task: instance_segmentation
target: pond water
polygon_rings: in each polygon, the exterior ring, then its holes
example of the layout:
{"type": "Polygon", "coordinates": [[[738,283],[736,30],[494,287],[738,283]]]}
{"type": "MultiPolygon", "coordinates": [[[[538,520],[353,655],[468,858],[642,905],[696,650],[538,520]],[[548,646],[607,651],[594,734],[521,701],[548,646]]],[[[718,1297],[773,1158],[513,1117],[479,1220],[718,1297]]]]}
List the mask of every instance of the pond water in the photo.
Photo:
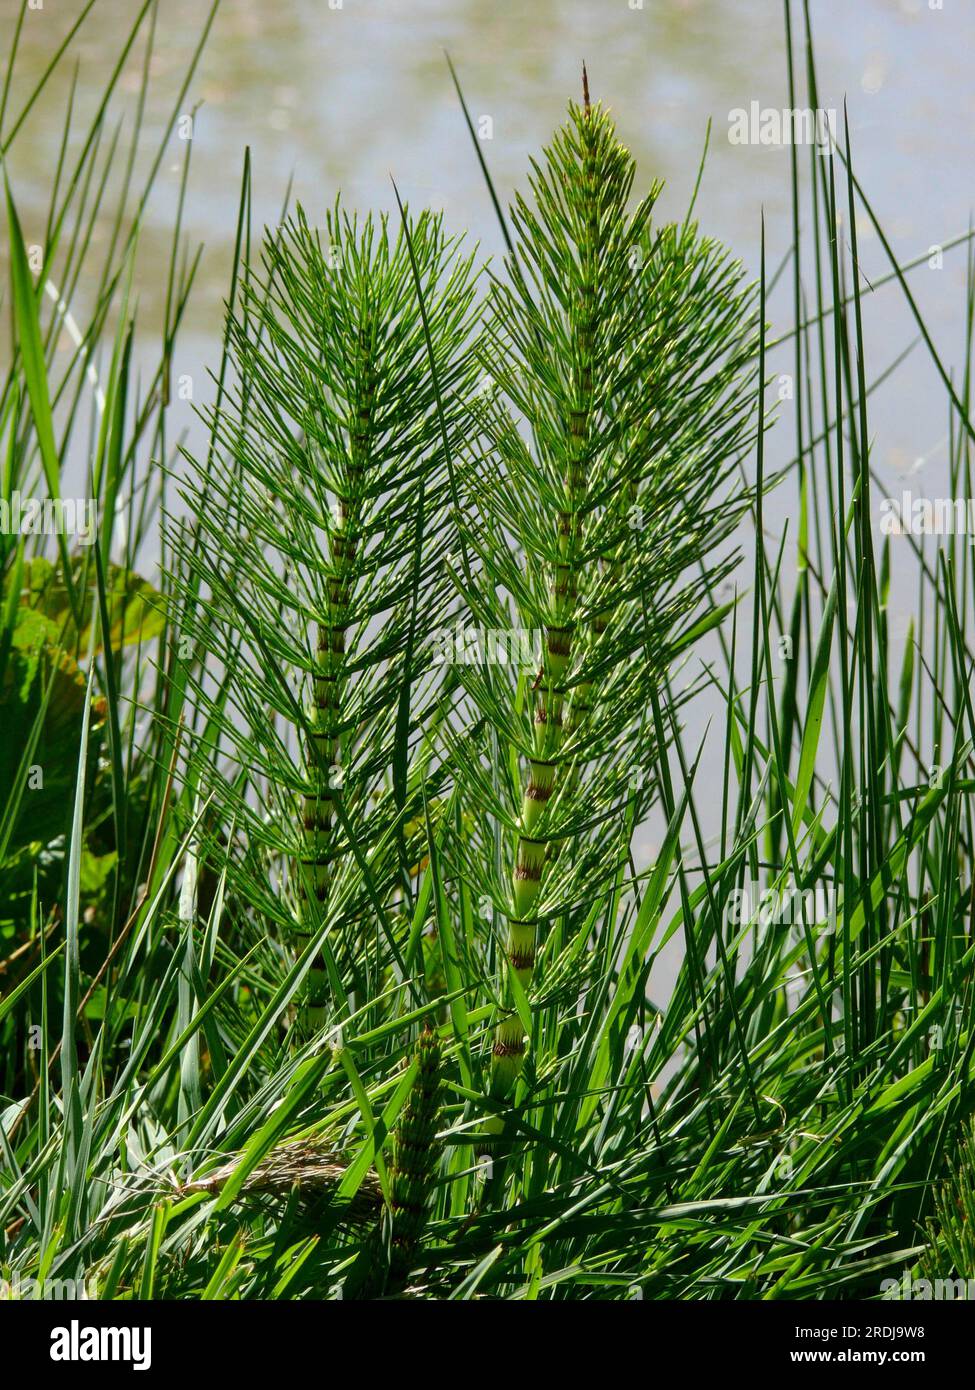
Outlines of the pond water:
{"type": "MultiPolygon", "coordinates": [[[[644,181],[664,178],[663,212],[680,216],[690,195],[709,117],[713,124],[710,154],[698,206],[701,223],[757,270],[760,210],[766,214],[769,265],[776,266],[790,243],[789,151],[785,146],[730,143],[731,111],[787,107],[782,4],[771,0],[538,0],[529,5],[479,0],[223,0],[183,107],[196,107],[186,229],[205,249],[183,349],[186,371],[213,362],[232,246],[244,148],[252,151],[256,217],[274,224],[289,186],[315,218],[341,191],[350,205],[392,207],[391,172],[406,200],[442,207],[452,227],[472,230],[489,254],[500,251],[499,234],[443,57],[449,49],[484,138],[482,147],[503,202],[523,180],[528,160],[560,120],[568,97],[579,97],[581,62],[588,62],[593,96],[610,104],[644,181]]],[[[954,0],[813,0],[811,7],[822,105],[840,113],[847,99],[856,167],[898,257],[906,260],[968,227],[975,169],[975,97],[969,69],[975,46],[975,6],[954,0]]],[[[946,425],[941,394],[919,353],[874,403],[875,463],[903,473],[921,458],[943,463],[946,425]]],[[[15,144],[9,163],[23,218],[41,218],[60,137],[70,62],[45,93],[15,144]]],[[[159,135],[207,14],[198,0],[161,0],[146,112],[147,136],[159,135]]],[[[143,333],[158,325],[165,285],[153,259],[164,254],[184,147],[175,136],[166,150],[156,191],[147,210],[137,297],[143,333]]],[[[72,47],[80,63],[78,113],[90,113],[136,8],[132,0],[97,0],[72,47]]],[[[922,268],[911,279],[920,306],[944,355],[959,357],[963,320],[964,250],[955,250],[938,273],[922,268]]],[[[11,113],[83,4],[36,0],[24,20],[11,113]]],[[[868,302],[867,345],[876,372],[914,333],[895,286],[868,302]]],[[[135,44],[111,114],[131,116],[141,83],[141,44],[135,44]]],[[[860,227],[861,263],[869,282],[888,269],[882,249],[866,223],[860,227]]],[[[20,0],[0,0],[0,30],[7,50],[20,0]]],[[[788,276],[772,315],[784,322],[789,312],[788,276]]],[[[801,72],[801,10],[793,0],[797,69],[801,72]]]]}

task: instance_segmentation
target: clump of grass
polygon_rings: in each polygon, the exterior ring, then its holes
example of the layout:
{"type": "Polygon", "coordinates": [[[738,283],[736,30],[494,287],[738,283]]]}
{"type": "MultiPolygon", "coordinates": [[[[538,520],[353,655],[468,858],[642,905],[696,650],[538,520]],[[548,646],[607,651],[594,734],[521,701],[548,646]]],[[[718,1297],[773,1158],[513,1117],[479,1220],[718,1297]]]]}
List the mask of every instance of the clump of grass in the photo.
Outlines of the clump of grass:
{"type": "Polygon", "coordinates": [[[934,1212],[927,1225],[927,1246],[919,1262],[919,1276],[934,1285],[936,1281],[964,1281],[965,1291],[960,1297],[968,1298],[975,1272],[975,1133],[970,1122],[967,1131],[946,1161],[947,1175],[938,1185],[934,1205],[934,1212]]]}

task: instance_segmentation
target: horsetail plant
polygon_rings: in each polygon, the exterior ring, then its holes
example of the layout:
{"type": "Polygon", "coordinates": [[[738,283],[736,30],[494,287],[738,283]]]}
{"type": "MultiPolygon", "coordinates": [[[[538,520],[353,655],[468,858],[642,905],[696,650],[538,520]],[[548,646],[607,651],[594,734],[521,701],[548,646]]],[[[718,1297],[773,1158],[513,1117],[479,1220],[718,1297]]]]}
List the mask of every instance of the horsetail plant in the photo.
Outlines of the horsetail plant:
{"type": "Polygon", "coordinates": [[[454,849],[477,901],[487,896],[506,924],[500,1020],[495,1031],[491,1091],[496,1100],[507,1097],[522,1071],[540,926],[557,922],[563,932],[581,908],[593,905],[625,857],[623,833],[628,801],[646,811],[649,789],[643,783],[655,732],[647,713],[663,672],[696,630],[730,558],[711,558],[733,527],[744,499],[719,495],[751,438],[744,403],[753,372],[755,308],[737,267],[689,224],[656,229],[651,222],[658,184],[628,211],[636,168],[602,105],[591,105],[584,71],[584,94],[530,178],[533,206],[519,196],[512,211],[515,240],[505,279],[493,278],[479,352],[483,383],[474,410],[478,433],[459,530],[480,564],[463,596],[477,624],[539,633],[542,658],[529,691],[525,674],[486,663],[465,667],[461,676],[479,734],[453,751],[462,803],[487,830],[476,847],[459,843],[454,849]],[[500,776],[484,775],[484,729],[499,751],[500,776]]]}
{"type": "Polygon", "coordinates": [[[298,947],[308,971],[300,1030],[307,1036],[322,1029],[338,979],[345,979],[353,1006],[380,987],[360,949],[361,914],[383,907],[409,883],[410,854],[404,833],[411,747],[428,716],[436,670],[420,639],[442,609],[447,485],[428,349],[449,404],[465,377],[469,311],[474,293],[472,263],[428,212],[392,236],[385,219],[356,221],[335,205],[322,232],[311,227],[300,208],[266,243],[262,275],[249,279],[229,328],[237,379],[233,406],[212,421],[219,460],[186,494],[196,517],[194,532],[180,547],[189,579],[186,627],[227,673],[214,690],[201,682],[197,694],[209,714],[211,735],[230,756],[230,770],[220,779],[224,801],[248,831],[243,861],[292,865],[279,893],[259,864],[249,888],[298,947]],[[427,318],[424,325],[414,277],[423,286],[427,318]],[[367,890],[358,871],[371,858],[367,890]]]}

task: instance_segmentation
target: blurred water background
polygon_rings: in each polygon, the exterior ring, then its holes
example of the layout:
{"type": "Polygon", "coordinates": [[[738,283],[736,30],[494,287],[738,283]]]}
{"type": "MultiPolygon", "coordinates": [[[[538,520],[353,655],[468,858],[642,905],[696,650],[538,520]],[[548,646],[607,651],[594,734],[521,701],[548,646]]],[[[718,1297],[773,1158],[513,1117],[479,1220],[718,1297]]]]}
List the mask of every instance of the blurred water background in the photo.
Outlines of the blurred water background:
{"type": "MultiPolygon", "coordinates": [[[[391,207],[391,172],[408,201],[443,208],[452,228],[473,231],[488,254],[499,254],[501,240],[443,57],[450,50],[475,118],[490,117],[491,134],[482,147],[503,202],[523,182],[528,160],[561,120],[568,97],[580,97],[580,63],[588,62],[593,95],[610,104],[644,181],[665,179],[664,214],[680,217],[691,193],[709,117],[713,124],[710,152],[697,210],[703,227],[727,243],[757,272],[760,211],[765,208],[769,266],[775,268],[792,239],[787,147],[730,144],[729,111],[757,102],[776,109],[788,105],[782,5],[775,0],[644,0],[536,0],[530,5],[484,0],[345,0],[334,10],[326,0],[222,0],[185,105],[195,116],[186,231],[205,248],[177,367],[196,376],[214,365],[232,247],[244,147],[252,149],[257,220],[276,223],[289,186],[314,219],[341,192],[351,206],[391,207]]],[[[975,92],[969,71],[975,47],[975,5],[952,0],[933,10],[927,0],[811,0],[822,105],[841,111],[847,99],[856,168],[900,260],[967,229],[975,170],[975,92]]],[[[873,401],[874,462],[898,477],[924,459],[931,470],[944,463],[944,400],[920,352],[873,401]]],[[[10,170],[27,236],[41,232],[72,71],[70,60],[50,83],[13,147],[10,170]]],[[[166,121],[206,15],[206,7],[190,0],[160,0],[146,111],[147,154],[166,121]]],[[[141,333],[158,328],[166,283],[162,273],[184,148],[175,135],[144,222],[137,290],[141,333]]],[[[79,60],[76,146],[136,8],[131,0],[97,0],[72,49],[79,60]]],[[[959,356],[964,316],[964,250],[946,254],[944,269],[914,271],[911,285],[944,356],[959,356]]],[[[24,18],[11,113],[84,6],[48,0],[24,18]]],[[[914,334],[895,286],[867,299],[866,343],[874,375],[914,334]]],[[[127,62],[111,116],[131,120],[143,77],[138,43],[127,62]]],[[[861,263],[868,282],[889,268],[866,220],[859,227],[861,263]]],[[[1,50],[8,48],[20,0],[0,0],[1,50]]],[[[786,275],[771,317],[787,323],[791,289],[786,275]]],[[[793,4],[798,69],[802,73],[801,11],[793,4]]],[[[109,231],[110,199],[95,239],[109,231]]]]}

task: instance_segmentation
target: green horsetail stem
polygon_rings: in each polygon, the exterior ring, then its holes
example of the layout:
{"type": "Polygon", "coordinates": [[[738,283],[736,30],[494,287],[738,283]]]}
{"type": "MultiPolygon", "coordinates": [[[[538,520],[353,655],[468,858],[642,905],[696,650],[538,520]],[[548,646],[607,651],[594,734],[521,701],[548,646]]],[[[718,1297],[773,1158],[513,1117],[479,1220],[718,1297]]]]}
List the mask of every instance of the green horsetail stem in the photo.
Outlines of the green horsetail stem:
{"type": "MultiPolygon", "coordinates": [[[[594,698],[594,682],[582,679],[575,687],[568,700],[565,718],[565,734],[579,734],[588,724],[596,702],[594,698]]],[[[611,602],[595,613],[589,623],[589,630],[594,640],[598,640],[609,627],[613,611],[611,602]]],[[[601,557],[600,568],[605,575],[614,576],[622,570],[624,562],[623,543],[614,552],[601,557]]],[[[548,861],[557,858],[563,844],[554,840],[549,843],[547,854],[548,861]]],[[[636,503],[638,492],[637,484],[631,480],[626,485],[626,495],[631,503],[636,503]]],[[[570,772],[570,785],[573,790],[579,779],[579,768],[577,763],[570,772]]]]}
{"type": "MultiPolygon", "coordinates": [[[[586,723],[593,707],[593,681],[582,680],[575,687],[569,699],[566,717],[566,732],[578,732],[586,723]]],[[[601,557],[600,566],[604,575],[615,576],[623,569],[625,541],[613,551],[601,557]]],[[[595,613],[589,623],[589,628],[594,640],[600,638],[609,626],[613,611],[612,603],[610,602],[595,613]]],[[[637,484],[631,479],[625,486],[625,494],[631,505],[636,504],[639,493],[637,484]]]]}
{"type": "Polygon", "coordinates": [[[359,1301],[401,1291],[423,1237],[434,1192],[441,1148],[437,1138],[440,1114],[441,1050],[438,1032],[427,1019],[414,1047],[413,1061],[417,1069],[406,1101],[396,1123],[389,1169],[389,1205],[384,1219],[376,1225],[362,1247],[345,1283],[345,1296],[359,1301]]]}
{"type": "MultiPolygon", "coordinates": [[[[570,406],[565,424],[564,504],[557,517],[557,554],[550,582],[550,620],[546,626],[542,671],[539,676],[528,782],[523,794],[512,884],[513,911],[507,923],[506,967],[526,992],[531,982],[536,957],[538,920],[535,912],[546,864],[549,839],[533,835],[558,784],[566,673],[572,655],[579,587],[579,561],[592,441],[593,377],[599,261],[601,180],[610,177],[622,151],[606,112],[590,105],[587,75],[583,68],[583,109],[570,108],[580,141],[581,171],[577,187],[565,190],[575,213],[579,280],[576,297],[569,305],[570,369],[570,406]]],[[[519,1014],[513,1009],[496,1027],[492,1064],[492,1094],[499,1098],[508,1094],[522,1071],[527,1043],[519,1014]]],[[[512,1004],[509,978],[506,1004],[512,1004]]]]}
{"type": "Polygon", "coordinates": [[[437,1137],[440,1108],[441,1047],[437,1031],[428,1019],[416,1043],[414,1058],[418,1068],[408,1099],[396,1125],[390,1169],[391,1275],[398,1280],[408,1273],[425,1228],[432,1199],[440,1153],[437,1137]]]}
{"type": "MultiPolygon", "coordinates": [[[[351,622],[352,577],[359,541],[362,484],[369,462],[377,379],[375,367],[376,327],[367,308],[359,331],[358,360],[354,391],[347,422],[348,452],[345,469],[349,490],[339,497],[328,534],[328,574],[326,582],[326,611],[318,625],[306,766],[311,792],[302,799],[302,854],[300,866],[300,936],[311,936],[316,928],[318,912],[328,896],[333,854],[333,785],[341,760],[341,741],[338,733],[343,715],[347,630],[351,622]]],[[[302,1031],[310,1035],[323,1027],[327,1016],[327,976],[320,956],[309,970],[301,1013],[302,1031]]]]}

